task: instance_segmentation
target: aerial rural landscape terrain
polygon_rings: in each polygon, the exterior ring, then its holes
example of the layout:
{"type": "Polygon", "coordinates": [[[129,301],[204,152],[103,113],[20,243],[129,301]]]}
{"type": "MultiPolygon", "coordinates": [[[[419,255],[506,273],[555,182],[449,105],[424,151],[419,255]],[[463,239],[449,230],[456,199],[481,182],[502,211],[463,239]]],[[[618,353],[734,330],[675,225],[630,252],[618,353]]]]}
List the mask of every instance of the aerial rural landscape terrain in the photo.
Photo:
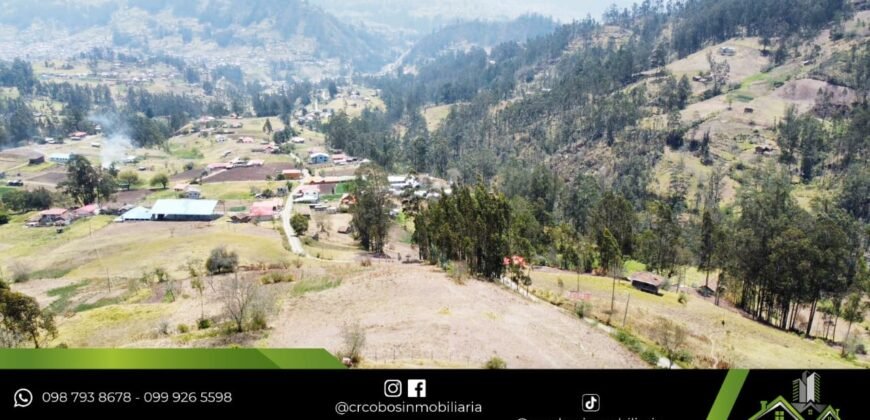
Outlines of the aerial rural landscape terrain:
{"type": "Polygon", "coordinates": [[[862,0],[753,0],[619,1],[609,7],[572,2],[408,2],[400,9],[380,1],[52,0],[38,6],[22,1],[0,1],[0,335],[0,347],[23,348],[324,348],[352,368],[870,368],[870,102],[870,2],[862,0]]]}

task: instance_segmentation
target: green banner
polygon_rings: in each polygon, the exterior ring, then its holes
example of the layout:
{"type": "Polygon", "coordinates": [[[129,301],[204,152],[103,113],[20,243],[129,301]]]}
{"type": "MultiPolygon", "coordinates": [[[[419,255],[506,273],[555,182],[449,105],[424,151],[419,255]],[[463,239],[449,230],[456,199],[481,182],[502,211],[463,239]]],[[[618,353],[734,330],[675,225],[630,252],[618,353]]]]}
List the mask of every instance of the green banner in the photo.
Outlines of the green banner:
{"type": "Polygon", "coordinates": [[[733,369],[729,370],[708,416],[706,420],[727,420],[734,406],[745,381],[749,373],[749,370],[741,369],[733,369]]]}
{"type": "Polygon", "coordinates": [[[0,349],[0,369],[246,369],[341,369],[345,367],[339,361],[324,349],[120,349],[0,349]]]}

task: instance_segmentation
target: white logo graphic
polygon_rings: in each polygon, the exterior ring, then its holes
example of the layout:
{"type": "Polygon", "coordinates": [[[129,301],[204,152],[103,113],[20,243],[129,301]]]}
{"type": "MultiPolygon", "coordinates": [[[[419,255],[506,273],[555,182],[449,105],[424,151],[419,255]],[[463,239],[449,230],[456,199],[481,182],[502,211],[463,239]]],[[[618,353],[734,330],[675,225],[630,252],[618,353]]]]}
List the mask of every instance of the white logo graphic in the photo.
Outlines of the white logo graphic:
{"type": "Polygon", "coordinates": [[[409,398],[426,398],[426,380],[416,379],[408,379],[408,385],[407,392],[409,398]]]}
{"type": "Polygon", "coordinates": [[[395,379],[391,379],[384,382],[384,395],[389,398],[396,398],[401,397],[403,392],[402,387],[402,381],[395,379]]]}
{"type": "Polygon", "coordinates": [[[582,409],[583,412],[598,412],[600,409],[600,398],[598,394],[584,394],[581,399],[582,409]]]}
{"type": "Polygon", "coordinates": [[[16,391],[13,397],[14,403],[13,408],[24,408],[28,407],[32,404],[33,400],[33,396],[31,392],[27,389],[22,388],[16,391]]]}

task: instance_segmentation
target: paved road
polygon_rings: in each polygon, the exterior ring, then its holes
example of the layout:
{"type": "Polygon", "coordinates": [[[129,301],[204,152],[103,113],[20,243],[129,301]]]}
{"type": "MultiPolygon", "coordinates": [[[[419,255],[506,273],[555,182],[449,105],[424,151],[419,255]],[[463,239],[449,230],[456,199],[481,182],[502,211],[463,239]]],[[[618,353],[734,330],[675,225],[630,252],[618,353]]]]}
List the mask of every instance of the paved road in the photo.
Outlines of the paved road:
{"type": "MultiPolygon", "coordinates": [[[[292,252],[301,256],[305,256],[306,254],[301,241],[290,224],[290,220],[292,216],[293,208],[293,198],[298,189],[303,185],[310,175],[307,171],[303,171],[303,178],[293,190],[289,192],[285,205],[281,213],[283,227],[288,239],[288,243],[292,252]]],[[[297,160],[300,159],[294,155],[297,160]]]]}

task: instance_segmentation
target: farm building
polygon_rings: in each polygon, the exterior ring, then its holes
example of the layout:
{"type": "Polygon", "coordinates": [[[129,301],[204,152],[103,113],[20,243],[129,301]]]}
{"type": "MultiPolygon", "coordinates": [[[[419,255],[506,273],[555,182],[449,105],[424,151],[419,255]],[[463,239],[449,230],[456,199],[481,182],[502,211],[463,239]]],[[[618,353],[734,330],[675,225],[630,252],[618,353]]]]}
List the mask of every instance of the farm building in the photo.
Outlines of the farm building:
{"type": "Polygon", "coordinates": [[[260,221],[266,221],[274,219],[277,214],[281,206],[281,200],[271,200],[267,201],[262,201],[253,203],[250,210],[249,214],[251,218],[260,221]]]}
{"type": "Polygon", "coordinates": [[[52,162],[61,164],[65,164],[69,162],[72,158],[75,155],[71,153],[58,153],[50,155],[49,160],[52,162]]]}
{"type": "Polygon", "coordinates": [[[200,188],[195,186],[189,185],[184,189],[184,197],[188,199],[193,199],[197,200],[203,197],[200,188]]]}
{"type": "Polygon", "coordinates": [[[348,156],[342,153],[332,154],[331,158],[333,162],[339,165],[344,164],[346,164],[349,160],[348,161],[348,156]]]}
{"type": "Polygon", "coordinates": [[[289,170],[284,170],[283,169],[282,174],[286,180],[297,180],[302,179],[303,175],[303,174],[302,170],[296,169],[287,169],[289,170]]]}
{"type": "Polygon", "coordinates": [[[34,165],[41,164],[45,162],[45,156],[41,153],[34,151],[29,151],[24,155],[28,160],[28,165],[34,165]]]}
{"type": "Polygon", "coordinates": [[[346,176],[328,176],[324,177],[316,176],[309,179],[308,184],[333,184],[352,181],[356,180],[356,176],[350,175],[346,176]]]}
{"type": "Polygon", "coordinates": [[[121,215],[118,221],[147,221],[151,220],[151,211],[147,208],[141,206],[132,209],[126,212],[121,215]]]}
{"type": "Polygon", "coordinates": [[[157,221],[211,221],[221,216],[216,213],[217,200],[168,199],[157,200],[151,210],[151,219],[157,221]]]}
{"type": "Polygon", "coordinates": [[[75,131],[77,132],[70,133],[69,136],[70,140],[77,141],[81,140],[89,135],[85,132],[79,131],[75,131]]]}
{"type": "Polygon", "coordinates": [[[99,206],[96,204],[91,204],[84,206],[74,210],[72,212],[75,218],[90,217],[99,214],[100,210],[99,206]]]}
{"type": "Polygon", "coordinates": [[[654,294],[659,294],[659,289],[664,282],[662,277],[649,272],[637,272],[628,277],[633,287],[639,290],[654,294]]]}
{"type": "Polygon", "coordinates": [[[720,48],[720,54],[726,56],[732,56],[736,55],[736,49],[733,47],[729,46],[725,46],[720,48]]]}
{"type": "Polygon", "coordinates": [[[299,188],[294,196],[294,202],[301,203],[315,203],[319,201],[320,192],[320,188],[315,185],[307,185],[299,188]]]}
{"type": "Polygon", "coordinates": [[[27,225],[32,227],[39,226],[49,226],[53,225],[58,226],[67,225],[72,221],[72,216],[68,210],[64,208],[53,208],[39,212],[36,216],[28,220],[27,225]]]}
{"type": "Polygon", "coordinates": [[[314,164],[319,164],[328,163],[330,158],[328,154],[322,153],[313,153],[309,158],[309,163],[314,164]]]}

